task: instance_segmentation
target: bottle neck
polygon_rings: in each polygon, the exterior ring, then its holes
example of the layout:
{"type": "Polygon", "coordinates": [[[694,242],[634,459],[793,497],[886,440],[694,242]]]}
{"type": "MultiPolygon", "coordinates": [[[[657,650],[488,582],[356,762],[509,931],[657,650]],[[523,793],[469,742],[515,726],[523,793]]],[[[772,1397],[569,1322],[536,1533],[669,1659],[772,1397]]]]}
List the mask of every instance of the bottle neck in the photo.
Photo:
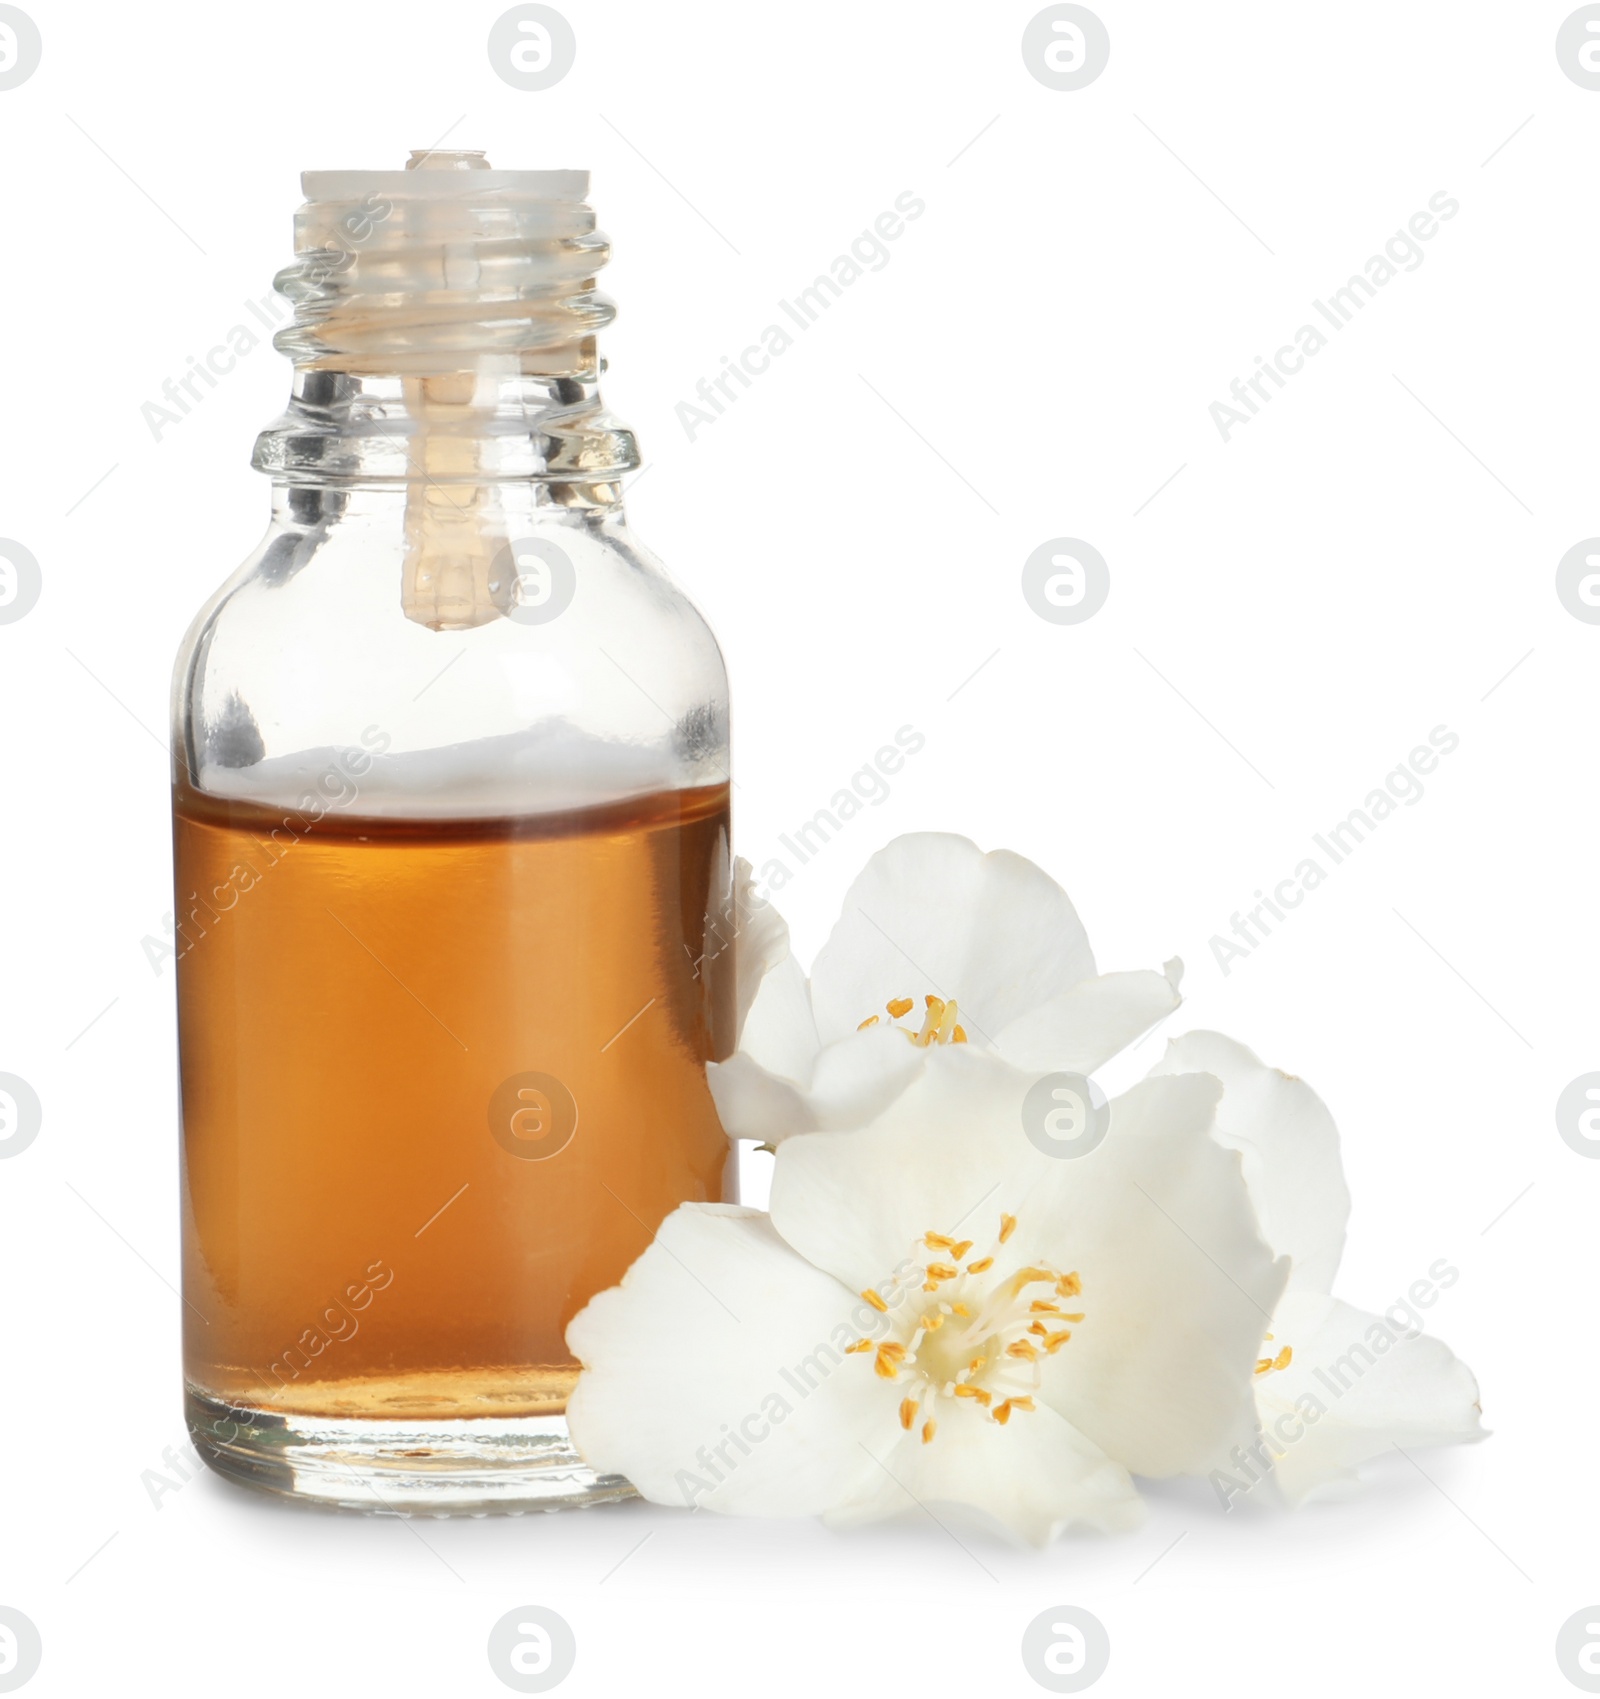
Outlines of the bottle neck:
{"type": "Polygon", "coordinates": [[[483,359],[470,369],[427,376],[340,370],[309,364],[297,366],[286,411],[258,437],[252,464],[279,482],[325,486],[450,486],[532,481],[549,484],[548,501],[568,507],[610,507],[620,501],[621,479],[641,463],[634,433],[604,410],[596,381],[577,376],[539,376],[518,369],[515,361],[483,359]]]}
{"type": "Polygon", "coordinates": [[[488,169],[481,155],[425,153],[400,172],[309,172],[296,225],[296,260],[274,280],[296,315],[274,342],[296,365],[288,408],[257,440],[254,465],[287,483],[448,486],[532,480],[550,484],[553,500],[568,506],[612,506],[624,474],[640,464],[634,435],[602,405],[597,334],[614,316],[614,306],[595,286],[610,249],[586,203],[584,174],[499,172],[488,169]]]}

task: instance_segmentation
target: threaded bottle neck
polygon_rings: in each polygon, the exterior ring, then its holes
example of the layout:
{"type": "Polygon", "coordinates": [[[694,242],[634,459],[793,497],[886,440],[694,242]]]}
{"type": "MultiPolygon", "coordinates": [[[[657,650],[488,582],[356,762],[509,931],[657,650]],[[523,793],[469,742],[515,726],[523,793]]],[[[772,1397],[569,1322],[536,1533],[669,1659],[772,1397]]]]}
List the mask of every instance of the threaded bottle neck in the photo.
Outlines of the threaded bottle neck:
{"type": "Polygon", "coordinates": [[[431,483],[541,478],[570,485],[561,498],[578,505],[615,501],[605,488],[640,463],[633,434],[605,411],[599,393],[598,331],[614,318],[614,306],[595,286],[610,249],[586,201],[587,173],[491,171],[480,154],[428,152],[399,172],[311,172],[302,179],[307,198],[296,217],[296,260],[274,280],[296,314],[274,343],[296,363],[294,392],[285,415],[258,438],[255,465],[289,481],[391,482],[425,475],[431,483]]]}

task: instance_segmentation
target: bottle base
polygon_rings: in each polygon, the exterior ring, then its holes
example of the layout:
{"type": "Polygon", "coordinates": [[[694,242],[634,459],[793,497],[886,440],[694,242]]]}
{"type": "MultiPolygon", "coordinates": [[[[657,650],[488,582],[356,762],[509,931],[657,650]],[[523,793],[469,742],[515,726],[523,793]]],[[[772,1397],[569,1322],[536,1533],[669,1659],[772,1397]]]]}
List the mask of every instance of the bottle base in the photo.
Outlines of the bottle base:
{"type": "Polygon", "coordinates": [[[342,1420],[272,1411],[226,1403],[192,1386],[185,1388],[186,1419],[192,1441],[204,1462],[227,1479],[292,1499],[373,1514],[412,1517],[510,1515],[584,1507],[635,1497],[635,1490],[622,1476],[598,1474],[585,1463],[569,1438],[565,1416],[440,1420],[342,1420]]]}

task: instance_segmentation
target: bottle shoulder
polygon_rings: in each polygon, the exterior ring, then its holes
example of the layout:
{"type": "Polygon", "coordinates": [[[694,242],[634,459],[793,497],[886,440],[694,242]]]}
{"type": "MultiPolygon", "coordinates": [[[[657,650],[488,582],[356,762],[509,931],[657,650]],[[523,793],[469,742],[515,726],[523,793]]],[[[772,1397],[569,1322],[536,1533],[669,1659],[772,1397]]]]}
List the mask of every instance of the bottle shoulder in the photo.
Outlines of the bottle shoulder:
{"type": "Polygon", "coordinates": [[[493,548],[455,546],[449,512],[433,517],[420,558],[415,513],[379,500],[335,512],[280,512],[260,545],[200,612],[178,653],[173,695],[175,761],[186,783],[221,794],[283,793],[342,750],[377,751],[372,794],[392,786],[397,807],[442,812],[483,805],[520,809],[726,780],[728,692],[722,656],[705,618],[616,515],[541,508],[486,523],[481,511],[469,519],[473,538],[491,537],[493,548]]]}

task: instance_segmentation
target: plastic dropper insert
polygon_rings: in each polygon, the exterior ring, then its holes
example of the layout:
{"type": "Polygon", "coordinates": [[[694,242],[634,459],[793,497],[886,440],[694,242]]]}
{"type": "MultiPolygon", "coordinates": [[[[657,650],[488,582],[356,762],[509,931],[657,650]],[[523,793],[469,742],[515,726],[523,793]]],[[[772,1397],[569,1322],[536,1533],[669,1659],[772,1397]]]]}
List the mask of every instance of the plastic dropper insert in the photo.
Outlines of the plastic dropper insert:
{"type": "Polygon", "coordinates": [[[605,507],[619,500],[621,476],[640,462],[632,434],[606,413],[600,400],[597,334],[615,314],[594,283],[610,249],[587,204],[585,171],[493,171],[481,151],[414,152],[403,172],[306,172],[296,227],[297,262],[280,274],[276,285],[296,306],[296,321],[274,340],[297,365],[296,394],[286,415],[257,442],[256,465],[291,480],[298,466],[321,483],[342,473],[353,482],[405,483],[407,492],[402,600],[407,617],[436,630],[469,628],[508,614],[514,606],[516,574],[495,480],[537,478],[554,504],[605,507]]]}

